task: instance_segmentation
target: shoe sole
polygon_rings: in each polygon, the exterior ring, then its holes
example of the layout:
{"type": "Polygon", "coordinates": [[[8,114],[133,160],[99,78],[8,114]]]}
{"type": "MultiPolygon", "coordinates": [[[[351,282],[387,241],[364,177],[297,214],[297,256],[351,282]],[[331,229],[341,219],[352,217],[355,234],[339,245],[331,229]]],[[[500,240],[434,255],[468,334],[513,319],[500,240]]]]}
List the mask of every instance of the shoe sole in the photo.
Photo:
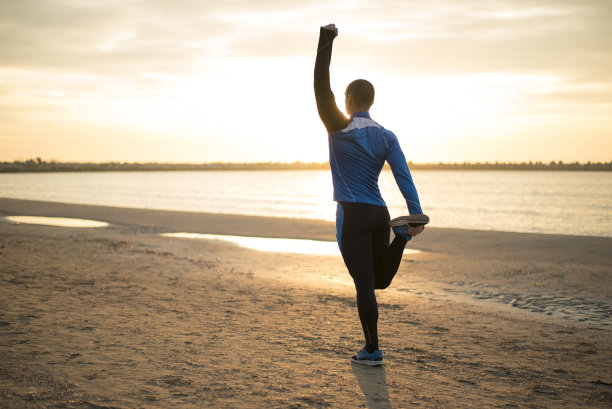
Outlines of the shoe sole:
{"type": "Polygon", "coordinates": [[[358,364],[360,364],[370,366],[379,366],[383,365],[383,363],[382,359],[377,361],[375,360],[361,360],[353,357],[352,359],[351,357],[351,362],[358,364]]]}
{"type": "Polygon", "coordinates": [[[395,227],[404,225],[408,225],[412,227],[416,227],[420,225],[425,225],[429,223],[429,216],[422,214],[416,214],[412,215],[406,216],[401,216],[394,219],[389,222],[390,227],[395,227]]]}

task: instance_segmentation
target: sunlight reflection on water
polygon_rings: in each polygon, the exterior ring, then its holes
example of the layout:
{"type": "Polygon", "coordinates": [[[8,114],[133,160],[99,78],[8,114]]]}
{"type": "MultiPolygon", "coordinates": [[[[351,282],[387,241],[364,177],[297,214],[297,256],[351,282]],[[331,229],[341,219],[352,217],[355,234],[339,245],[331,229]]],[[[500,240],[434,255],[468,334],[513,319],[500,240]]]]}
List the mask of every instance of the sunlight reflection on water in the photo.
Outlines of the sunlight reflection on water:
{"type": "Polygon", "coordinates": [[[16,223],[44,225],[52,226],[84,228],[95,228],[106,227],[110,224],[104,222],[92,220],[71,218],[51,217],[23,216],[6,216],[5,218],[11,222],[16,223]]]}
{"type": "MultiPolygon", "coordinates": [[[[326,241],[297,239],[275,238],[252,237],[191,233],[180,232],[178,233],[163,233],[162,236],[169,237],[194,239],[215,240],[220,240],[230,242],[246,248],[254,249],[259,251],[289,253],[312,255],[335,256],[340,256],[340,252],[336,241],[326,241]]],[[[421,252],[419,250],[406,249],[403,254],[416,254],[421,252]]]]}
{"type": "MultiPolygon", "coordinates": [[[[151,209],[280,217],[334,221],[336,209],[332,196],[333,189],[329,170],[277,171],[186,171],[132,172],[80,172],[0,174],[0,197],[20,199],[151,209]]],[[[467,229],[612,237],[612,172],[550,171],[459,171],[418,170],[411,172],[416,184],[423,210],[431,219],[430,226],[467,229]]],[[[380,188],[392,218],[406,214],[406,203],[390,171],[382,171],[380,179],[380,188]]]]}

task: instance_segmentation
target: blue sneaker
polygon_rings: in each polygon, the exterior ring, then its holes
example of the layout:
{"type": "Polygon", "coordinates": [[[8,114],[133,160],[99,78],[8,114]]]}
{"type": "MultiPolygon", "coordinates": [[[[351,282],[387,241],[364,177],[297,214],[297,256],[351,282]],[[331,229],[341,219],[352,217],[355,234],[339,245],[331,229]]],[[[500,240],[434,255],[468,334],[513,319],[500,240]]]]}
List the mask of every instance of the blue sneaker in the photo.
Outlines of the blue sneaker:
{"type": "Polygon", "coordinates": [[[393,227],[405,225],[410,225],[408,226],[415,227],[421,225],[425,225],[429,223],[429,217],[424,214],[412,214],[408,216],[402,216],[392,219],[389,223],[390,226],[393,227]]]}
{"type": "Polygon", "coordinates": [[[375,350],[371,353],[368,352],[365,346],[365,347],[356,354],[357,355],[352,356],[351,361],[358,364],[363,364],[369,366],[378,366],[383,365],[383,352],[380,350],[375,350]]]}
{"type": "Polygon", "coordinates": [[[392,229],[395,235],[397,236],[401,236],[405,237],[407,241],[409,241],[413,238],[407,232],[407,231],[409,227],[406,225],[402,225],[398,226],[393,226],[392,229]]]}

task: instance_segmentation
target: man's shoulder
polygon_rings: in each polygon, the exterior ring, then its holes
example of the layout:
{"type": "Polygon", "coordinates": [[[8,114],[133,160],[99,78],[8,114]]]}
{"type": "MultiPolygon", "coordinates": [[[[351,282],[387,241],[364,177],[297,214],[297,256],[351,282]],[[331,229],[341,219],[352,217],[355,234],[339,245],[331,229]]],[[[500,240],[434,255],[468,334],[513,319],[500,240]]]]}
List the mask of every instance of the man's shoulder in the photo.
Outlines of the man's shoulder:
{"type": "Polygon", "coordinates": [[[386,128],[378,122],[371,118],[367,119],[372,123],[374,127],[378,128],[380,131],[384,136],[388,136],[393,138],[397,138],[395,134],[390,130],[386,128]]]}
{"type": "Polygon", "coordinates": [[[391,140],[398,141],[398,139],[394,132],[393,132],[390,130],[381,126],[381,132],[383,136],[387,139],[391,140]]]}

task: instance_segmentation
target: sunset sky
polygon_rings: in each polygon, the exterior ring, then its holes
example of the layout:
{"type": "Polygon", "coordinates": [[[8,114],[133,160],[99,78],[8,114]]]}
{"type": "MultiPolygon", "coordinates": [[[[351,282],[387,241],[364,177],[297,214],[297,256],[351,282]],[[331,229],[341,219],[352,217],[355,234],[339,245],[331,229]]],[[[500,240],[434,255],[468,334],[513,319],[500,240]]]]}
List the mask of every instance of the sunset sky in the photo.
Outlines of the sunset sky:
{"type": "Polygon", "coordinates": [[[612,0],[454,0],[420,1],[395,0],[361,1],[330,0],[324,2],[261,0],[31,0],[0,2],[0,162],[38,157],[62,161],[257,162],[326,161],[327,136],[315,110],[312,75],[320,26],[334,21],[339,29],[332,60],[332,87],[342,110],[345,85],[355,78],[368,78],[378,91],[371,117],[398,135],[408,160],[415,162],[512,161],[612,161],[612,0]]]}

